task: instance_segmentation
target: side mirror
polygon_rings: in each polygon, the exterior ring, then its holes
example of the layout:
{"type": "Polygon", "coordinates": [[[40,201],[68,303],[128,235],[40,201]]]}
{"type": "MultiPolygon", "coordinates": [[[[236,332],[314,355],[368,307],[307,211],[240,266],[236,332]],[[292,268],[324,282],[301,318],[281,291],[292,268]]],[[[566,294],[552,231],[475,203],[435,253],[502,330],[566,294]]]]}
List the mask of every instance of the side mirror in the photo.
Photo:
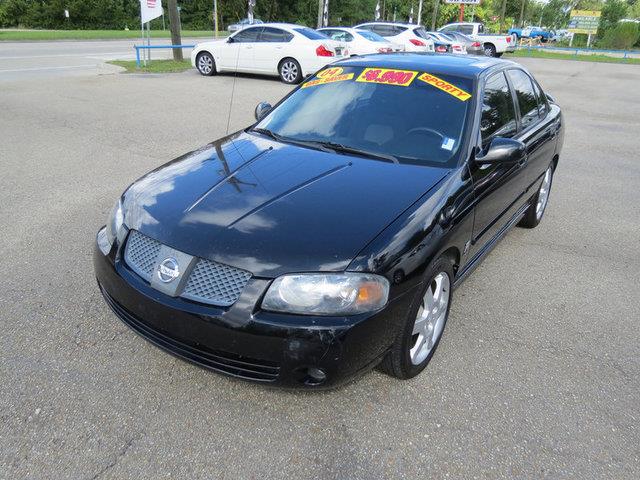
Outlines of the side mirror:
{"type": "Polygon", "coordinates": [[[272,105],[267,102],[263,101],[258,104],[255,109],[254,116],[255,114],[255,119],[258,121],[265,117],[271,110],[272,109],[272,105]]]}
{"type": "Polygon", "coordinates": [[[229,37],[228,39],[227,37],[226,43],[233,43],[235,41],[233,37],[229,37]]]}
{"type": "Polygon", "coordinates": [[[475,161],[479,164],[483,165],[498,164],[514,164],[522,160],[525,154],[526,148],[525,144],[517,140],[501,137],[495,137],[490,143],[485,153],[481,156],[476,156],[475,161]]]}
{"type": "Polygon", "coordinates": [[[551,95],[545,92],[545,95],[549,102],[555,104],[557,103],[554,97],[551,95]]]}

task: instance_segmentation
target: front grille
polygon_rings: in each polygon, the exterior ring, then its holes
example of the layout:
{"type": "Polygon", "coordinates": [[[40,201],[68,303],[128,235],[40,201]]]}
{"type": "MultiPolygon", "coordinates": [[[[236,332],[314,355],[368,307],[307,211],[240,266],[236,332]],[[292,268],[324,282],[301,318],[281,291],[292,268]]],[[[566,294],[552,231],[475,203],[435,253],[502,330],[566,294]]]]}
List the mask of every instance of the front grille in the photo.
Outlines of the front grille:
{"type": "Polygon", "coordinates": [[[129,236],[126,247],[124,257],[126,262],[135,272],[149,282],[156,265],[157,257],[162,245],[161,243],[134,230],[132,230],[129,236]]]}
{"type": "Polygon", "coordinates": [[[171,337],[159,331],[152,326],[145,323],[122,306],[99,284],[101,291],[107,303],[114,313],[126,324],[142,337],[159,347],[179,357],[206,368],[232,376],[260,382],[274,382],[278,377],[281,367],[276,363],[242,356],[235,354],[213,350],[206,350],[189,345],[171,337]]]}
{"type": "MultiPolygon", "coordinates": [[[[250,272],[201,258],[195,258],[195,265],[185,282],[181,282],[184,287],[181,291],[176,291],[175,295],[192,301],[224,307],[229,307],[237,301],[251,277],[250,272]]],[[[159,242],[133,229],[129,234],[125,249],[124,259],[128,266],[143,279],[152,284],[152,277],[162,259],[159,255],[163,245],[159,242]]]]}
{"type": "Polygon", "coordinates": [[[230,306],[238,299],[248,281],[252,277],[249,272],[213,262],[205,259],[199,259],[189,278],[185,288],[181,296],[192,300],[224,306],[230,306]]]}

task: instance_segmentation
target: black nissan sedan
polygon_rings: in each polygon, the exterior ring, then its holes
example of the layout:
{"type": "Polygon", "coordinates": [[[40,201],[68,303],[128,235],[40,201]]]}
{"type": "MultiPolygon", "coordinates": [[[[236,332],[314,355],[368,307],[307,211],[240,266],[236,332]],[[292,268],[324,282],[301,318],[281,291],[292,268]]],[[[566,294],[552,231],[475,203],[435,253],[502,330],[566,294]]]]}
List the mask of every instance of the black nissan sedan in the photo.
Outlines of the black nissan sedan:
{"type": "Polygon", "coordinates": [[[94,262],[99,288],[115,314],[140,335],[169,352],[204,367],[236,377],[288,387],[321,388],[333,387],[379,364],[388,374],[405,379],[419,374],[430,361],[443,335],[455,289],[512,226],[535,227],[543,217],[563,141],[563,121],[559,106],[520,64],[489,58],[407,53],[363,56],[335,63],[308,79],[273,107],[263,102],[256,107],[256,124],[180,157],[138,179],[118,199],[105,226],[97,234],[94,262]]]}

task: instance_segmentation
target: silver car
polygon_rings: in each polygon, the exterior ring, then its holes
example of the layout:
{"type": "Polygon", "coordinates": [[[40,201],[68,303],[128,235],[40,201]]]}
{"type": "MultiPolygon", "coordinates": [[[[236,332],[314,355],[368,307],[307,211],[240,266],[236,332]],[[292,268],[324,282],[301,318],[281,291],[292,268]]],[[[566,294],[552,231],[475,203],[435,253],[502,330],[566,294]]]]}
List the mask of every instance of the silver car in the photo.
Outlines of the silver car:
{"type": "Polygon", "coordinates": [[[259,19],[255,19],[251,20],[249,18],[245,18],[234,24],[230,24],[228,27],[228,31],[231,32],[235,32],[252,25],[260,24],[264,23],[263,21],[259,19]]]}

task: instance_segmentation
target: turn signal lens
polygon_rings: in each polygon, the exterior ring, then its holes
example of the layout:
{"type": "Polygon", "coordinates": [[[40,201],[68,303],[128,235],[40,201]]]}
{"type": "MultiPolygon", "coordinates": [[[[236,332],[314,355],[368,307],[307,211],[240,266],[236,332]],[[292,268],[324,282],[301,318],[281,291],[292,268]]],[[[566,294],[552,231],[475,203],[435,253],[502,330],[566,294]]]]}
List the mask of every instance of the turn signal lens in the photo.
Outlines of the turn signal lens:
{"type": "Polygon", "coordinates": [[[297,274],[278,277],[269,288],[262,302],[262,308],[265,310],[308,315],[351,315],[378,310],[386,305],[389,292],[389,283],[386,278],[371,274],[347,273],[338,274],[297,274]]]}
{"type": "Polygon", "coordinates": [[[321,45],[316,48],[316,54],[317,56],[326,57],[330,57],[334,56],[334,53],[326,48],[324,45],[321,45]]]}

